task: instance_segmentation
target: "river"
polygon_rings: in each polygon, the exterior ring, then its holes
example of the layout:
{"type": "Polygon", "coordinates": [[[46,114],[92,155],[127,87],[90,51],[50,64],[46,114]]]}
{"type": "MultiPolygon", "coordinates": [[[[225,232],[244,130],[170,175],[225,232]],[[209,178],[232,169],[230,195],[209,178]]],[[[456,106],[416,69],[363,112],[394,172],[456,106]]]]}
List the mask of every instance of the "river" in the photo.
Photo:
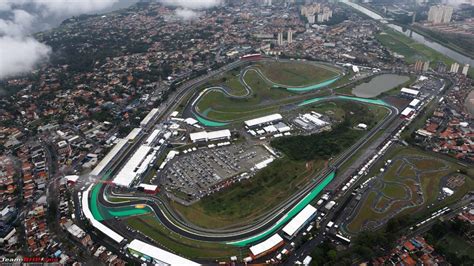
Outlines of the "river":
{"type": "Polygon", "coordinates": [[[367,98],[372,98],[377,96],[384,92],[388,91],[395,88],[400,85],[408,81],[409,81],[409,77],[400,75],[392,74],[383,74],[373,78],[368,82],[360,84],[352,89],[352,93],[358,97],[367,98]]]}
{"type": "Polygon", "coordinates": [[[406,29],[405,30],[400,26],[388,23],[385,18],[374,12],[362,6],[355,3],[350,2],[347,0],[340,0],[340,2],[344,3],[374,19],[379,21],[385,24],[389,27],[411,38],[416,41],[429,47],[436,51],[449,57],[458,62],[458,63],[467,64],[474,66],[474,59],[464,55],[449,48],[444,46],[439,43],[432,41],[417,33],[413,31],[406,29]]]}

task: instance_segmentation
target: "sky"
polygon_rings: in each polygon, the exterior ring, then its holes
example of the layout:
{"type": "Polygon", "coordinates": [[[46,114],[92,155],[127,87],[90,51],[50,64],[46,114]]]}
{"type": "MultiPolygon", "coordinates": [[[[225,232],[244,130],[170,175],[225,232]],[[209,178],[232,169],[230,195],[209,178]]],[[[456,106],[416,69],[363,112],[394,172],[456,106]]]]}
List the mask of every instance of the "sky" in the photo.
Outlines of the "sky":
{"type": "MultiPolygon", "coordinates": [[[[34,69],[39,63],[47,61],[53,51],[49,46],[39,42],[31,36],[33,33],[56,26],[63,20],[72,16],[88,13],[102,13],[129,6],[139,0],[0,0],[0,79],[9,77],[20,74],[27,73],[34,69]]],[[[184,20],[193,19],[199,16],[199,10],[213,7],[222,3],[222,0],[160,0],[163,4],[176,7],[176,15],[184,20]]]]}

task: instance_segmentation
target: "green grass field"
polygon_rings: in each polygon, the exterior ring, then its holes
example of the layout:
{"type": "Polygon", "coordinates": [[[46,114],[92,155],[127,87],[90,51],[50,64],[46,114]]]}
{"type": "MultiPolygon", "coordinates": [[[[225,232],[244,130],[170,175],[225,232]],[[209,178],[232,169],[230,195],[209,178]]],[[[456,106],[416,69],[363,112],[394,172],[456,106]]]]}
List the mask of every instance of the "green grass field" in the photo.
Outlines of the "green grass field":
{"type": "MultiPolygon", "coordinates": [[[[278,105],[270,103],[275,103],[288,97],[294,95],[286,90],[277,88],[273,88],[268,84],[254,71],[248,71],[244,78],[247,83],[252,89],[251,97],[241,98],[232,98],[228,97],[223,93],[219,91],[210,91],[201,98],[197,104],[197,110],[208,118],[219,121],[227,121],[237,119],[242,119],[267,114],[278,110],[278,105]]],[[[237,83],[241,85],[237,77],[234,77],[234,80],[227,80],[228,86],[232,86],[231,83],[237,83]]]]}
{"type": "MultiPolygon", "coordinates": [[[[406,165],[401,168],[403,162],[396,159],[383,175],[383,180],[391,183],[385,183],[381,191],[385,196],[394,199],[402,199],[408,196],[405,188],[409,188],[412,195],[411,199],[407,201],[399,201],[383,212],[376,212],[370,206],[381,206],[384,204],[377,202],[376,193],[372,190],[368,190],[369,195],[361,204],[358,214],[346,225],[349,232],[355,233],[360,231],[364,223],[368,221],[379,221],[396,213],[397,217],[408,215],[415,217],[425,215],[433,210],[425,208],[429,205],[434,204],[434,209],[442,207],[457,200],[463,196],[469,191],[474,188],[474,182],[471,177],[466,178],[466,184],[457,190],[454,195],[440,202],[437,199],[440,189],[441,179],[446,176],[455,172],[462,167],[450,161],[443,160],[432,155],[414,148],[396,147],[386,154],[384,158],[406,158],[413,166],[406,165]],[[421,171],[420,182],[421,190],[423,194],[423,198],[417,194],[417,186],[413,177],[415,173],[413,167],[421,171]],[[393,184],[392,182],[399,182],[404,184],[405,186],[393,184]],[[424,156],[421,159],[415,158],[417,156],[424,156]]],[[[368,178],[374,176],[380,167],[375,166],[373,170],[368,174],[368,178]]],[[[380,190],[376,187],[375,191],[380,190]]]]}
{"type": "Polygon", "coordinates": [[[167,249],[171,250],[179,255],[193,259],[227,259],[231,256],[236,256],[240,257],[241,251],[239,248],[233,246],[217,243],[206,242],[189,239],[170,231],[159,222],[154,215],[149,214],[149,215],[136,216],[124,219],[125,223],[130,227],[140,232],[158,242],[161,247],[167,249]]]}
{"type": "MultiPolygon", "coordinates": [[[[217,90],[208,91],[196,104],[196,110],[203,116],[209,119],[217,121],[228,121],[243,120],[272,113],[278,111],[279,106],[301,100],[305,96],[300,97],[295,93],[289,91],[284,88],[276,87],[271,83],[261,77],[257,72],[257,68],[261,70],[267,78],[271,80],[277,76],[283,84],[288,84],[282,81],[288,81],[291,85],[300,81],[300,85],[309,82],[309,84],[315,84],[332,77],[339,75],[338,70],[325,65],[321,66],[300,62],[281,62],[265,61],[254,65],[252,68],[246,71],[243,79],[252,90],[251,95],[244,98],[232,98],[217,90]]],[[[240,81],[239,77],[240,69],[236,69],[219,76],[206,83],[201,89],[223,85],[228,88],[231,95],[237,96],[241,96],[245,95],[246,91],[240,81]]],[[[326,95],[325,91],[323,90],[317,92],[319,96],[326,95]]]]}
{"type": "Polygon", "coordinates": [[[255,66],[259,68],[268,79],[275,83],[290,86],[305,86],[322,82],[340,75],[340,71],[335,68],[324,65],[317,65],[306,62],[297,61],[289,62],[279,62],[273,61],[271,62],[260,63],[255,66]]]}
{"type": "MultiPolygon", "coordinates": [[[[226,228],[247,223],[289,197],[309,181],[315,173],[324,167],[324,161],[320,159],[312,159],[307,165],[305,161],[293,161],[285,157],[264,169],[248,180],[230,187],[206,198],[188,207],[174,203],[170,204],[187,220],[205,228],[226,228]]],[[[308,111],[312,110],[328,115],[334,120],[342,122],[345,118],[355,123],[363,121],[372,126],[385,117],[388,112],[384,107],[340,100],[336,100],[304,106],[301,111],[308,111]]]]}
{"type": "Polygon", "coordinates": [[[245,224],[279,204],[293,194],[312,178],[312,174],[320,170],[324,167],[324,162],[320,161],[312,162],[307,164],[304,162],[296,162],[286,159],[281,159],[274,162],[269,166],[265,168],[249,179],[233,185],[229,188],[204,198],[191,206],[187,207],[174,203],[171,205],[188,220],[199,226],[206,228],[224,228],[241,224],[245,224]]]}
{"type": "Polygon", "coordinates": [[[403,199],[406,194],[404,187],[402,185],[394,183],[387,183],[382,190],[382,192],[385,196],[390,198],[393,199],[403,199]]]}

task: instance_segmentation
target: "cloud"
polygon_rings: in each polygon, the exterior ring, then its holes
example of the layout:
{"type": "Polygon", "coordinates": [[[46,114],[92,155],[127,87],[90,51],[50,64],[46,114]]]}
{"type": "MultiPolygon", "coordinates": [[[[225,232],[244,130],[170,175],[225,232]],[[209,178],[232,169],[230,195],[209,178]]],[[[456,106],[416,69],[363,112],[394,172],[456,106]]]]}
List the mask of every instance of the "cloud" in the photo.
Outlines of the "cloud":
{"type": "Polygon", "coordinates": [[[161,0],[162,4],[180,7],[187,9],[205,9],[213,7],[219,5],[223,3],[223,0],[161,0]]]}
{"type": "Polygon", "coordinates": [[[2,2],[0,5],[0,10],[7,10],[20,9],[29,6],[34,8],[38,11],[40,11],[42,16],[53,15],[75,15],[83,13],[87,13],[104,9],[109,7],[119,0],[1,0],[2,2]]]}
{"type": "Polygon", "coordinates": [[[200,13],[196,11],[189,9],[178,8],[175,12],[176,16],[184,20],[191,20],[196,18],[199,17],[200,13]]]}
{"type": "Polygon", "coordinates": [[[4,36],[0,38],[0,79],[14,75],[29,72],[40,62],[48,59],[49,55],[51,52],[51,48],[30,37],[20,37],[4,36]]]}
{"type": "Polygon", "coordinates": [[[5,18],[0,19],[0,79],[18,74],[25,73],[32,70],[39,63],[47,60],[52,51],[50,47],[39,42],[29,35],[49,18],[62,18],[69,16],[100,11],[110,7],[119,0],[0,0],[0,11],[5,18]]]}
{"type": "Polygon", "coordinates": [[[200,10],[210,8],[222,4],[224,0],[160,0],[160,2],[166,5],[178,7],[175,12],[175,15],[184,20],[189,20],[197,18],[200,14],[195,10],[200,10]]]}
{"type": "Polygon", "coordinates": [[[20,36],[28,34],[30,31],[33,23],[36,18],[24,10],[14,10],[10,13],[12,13],[11,19],[0,19],[0,36],[6,35],[11,36],[20,36]]]}

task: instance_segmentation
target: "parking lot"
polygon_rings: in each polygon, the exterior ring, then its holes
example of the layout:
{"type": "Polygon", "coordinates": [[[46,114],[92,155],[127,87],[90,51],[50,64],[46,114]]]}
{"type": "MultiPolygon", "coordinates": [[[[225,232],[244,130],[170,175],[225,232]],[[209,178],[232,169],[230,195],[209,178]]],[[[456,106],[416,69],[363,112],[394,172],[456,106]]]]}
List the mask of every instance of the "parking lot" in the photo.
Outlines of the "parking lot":
{"type": "Polygon", "coordinates": [[[168,192],[171,192],[183,200],[192,201],[200,199],[200,198],[243,178],[249,178],[253,173],[253,168],[259,163],[272,157],[268,151],[262,146],[249,146],[245,143],[213,148],[202,148],[178,157],[164,169],[162,181],[163,185],[168,192]]]}

